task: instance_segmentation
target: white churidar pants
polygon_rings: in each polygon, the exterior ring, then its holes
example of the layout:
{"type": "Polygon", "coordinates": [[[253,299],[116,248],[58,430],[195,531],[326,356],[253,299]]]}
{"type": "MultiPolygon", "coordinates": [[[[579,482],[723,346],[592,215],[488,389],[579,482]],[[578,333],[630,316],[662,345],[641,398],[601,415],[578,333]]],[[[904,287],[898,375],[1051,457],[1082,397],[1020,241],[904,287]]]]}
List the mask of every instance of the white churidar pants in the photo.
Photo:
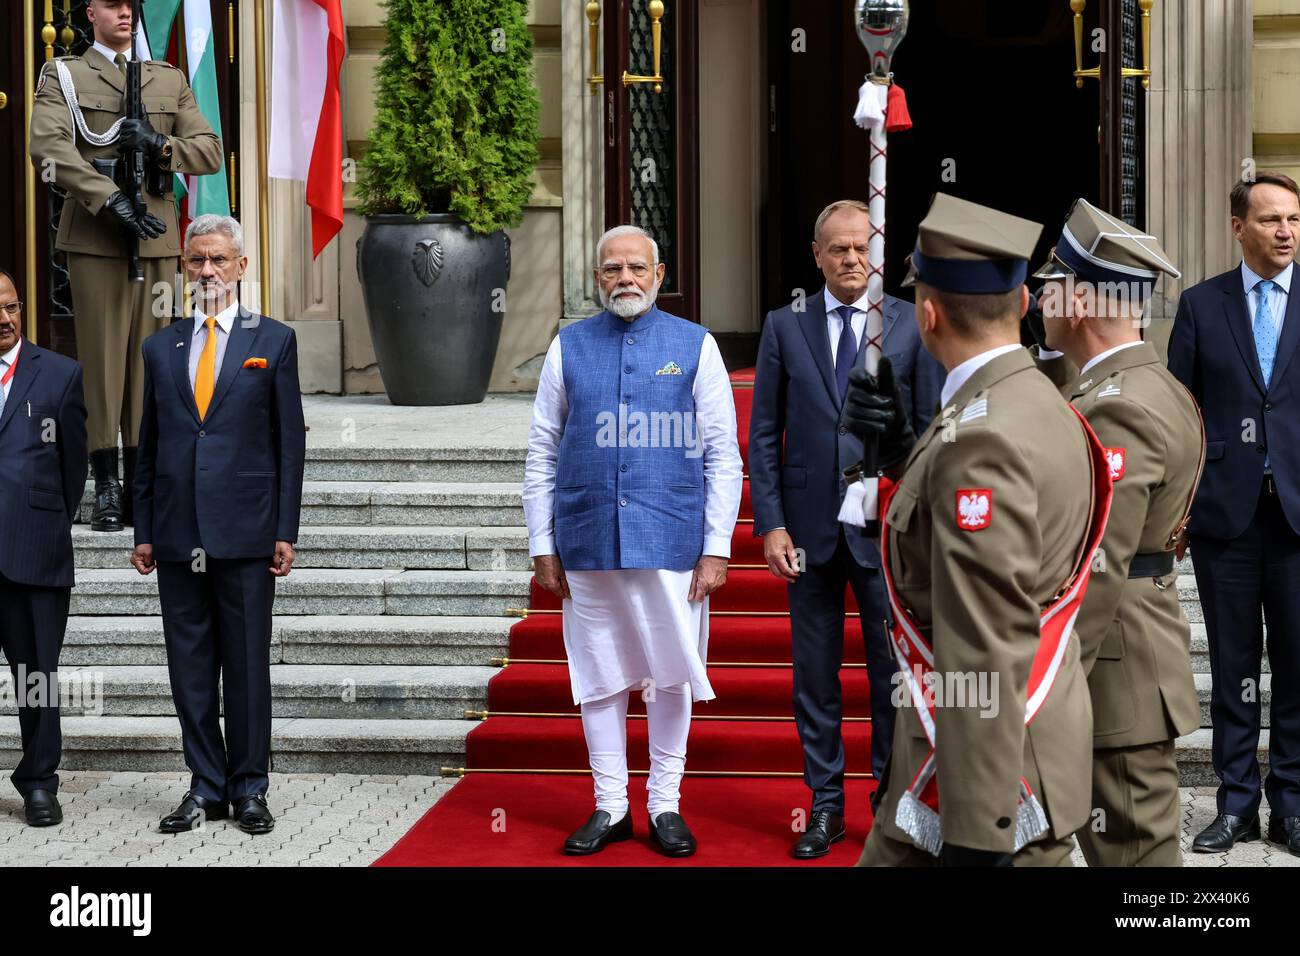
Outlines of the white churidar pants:
{"type": "Polygon", "coordinates": [[[563,603],[563,630],[574,702],[580,704],[598,810],[606,810],[616,822],[628,811],[626,733],[629,692],[640,692],[646,700],[650,761],[648,808],[650,814],[678,810],[680,782],[683,776],[693,700],[709,700],[716,697],[707,676],[708,598],[694,603],[688,599],[692,572],[628,569],[624,570],[565,572],[572,597],[563,603]]]}
{"type": "MultiPolygon", "coordinates": [[[[689,686],[685,683],[670,687],[633,688],[646,698],[650,764],[647,810],[651,818],[662,812],[678,812],[681,780],[684,772],[692,705],[689,686]]],[[[593,777],[596,809],[608,812],[615,823],[628,812],[628,765],[626,751],[626,734],[629,693],[626,689],[607,698],[581,704],[581,715],[593,777]]]]}

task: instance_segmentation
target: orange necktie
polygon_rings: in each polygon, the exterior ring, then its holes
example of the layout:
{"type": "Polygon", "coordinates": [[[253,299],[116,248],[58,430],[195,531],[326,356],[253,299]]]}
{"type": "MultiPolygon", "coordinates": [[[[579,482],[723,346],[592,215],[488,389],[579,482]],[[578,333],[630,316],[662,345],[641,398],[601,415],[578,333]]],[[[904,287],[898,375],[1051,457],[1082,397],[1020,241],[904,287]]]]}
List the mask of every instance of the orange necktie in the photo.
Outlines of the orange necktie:
{"type": "Polygon", "coordinates": [[[194,392],[197,409],[201,420],[205,418],[214,390],[216,345],[216,318],[208,317],[204,322],[207,332],[207,336],[203,350],[200,356],[196,374],[194,392]]]}

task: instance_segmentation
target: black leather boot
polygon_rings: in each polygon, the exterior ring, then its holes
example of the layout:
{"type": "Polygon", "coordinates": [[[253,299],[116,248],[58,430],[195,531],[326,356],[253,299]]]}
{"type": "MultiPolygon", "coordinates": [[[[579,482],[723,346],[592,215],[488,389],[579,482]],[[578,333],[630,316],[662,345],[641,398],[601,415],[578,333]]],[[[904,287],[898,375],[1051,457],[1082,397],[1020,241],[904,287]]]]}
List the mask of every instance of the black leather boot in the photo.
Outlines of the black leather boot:
{"type": "Polygon", "coordinates": [[[136,446],[123,447],[122,494],[122,523],[127,526],[133,526],[133,490],[138,450],[136,446]]]}
{"type": "Polygon", "coordinates": [[[117,474],[118,455],[115,447],[92,451],[90,455],[91,467],[94,483],[95,503],[91,519],[91,530],[99,532],[114,532],[123,530],[122,509],[122,491],[117,474]]]}

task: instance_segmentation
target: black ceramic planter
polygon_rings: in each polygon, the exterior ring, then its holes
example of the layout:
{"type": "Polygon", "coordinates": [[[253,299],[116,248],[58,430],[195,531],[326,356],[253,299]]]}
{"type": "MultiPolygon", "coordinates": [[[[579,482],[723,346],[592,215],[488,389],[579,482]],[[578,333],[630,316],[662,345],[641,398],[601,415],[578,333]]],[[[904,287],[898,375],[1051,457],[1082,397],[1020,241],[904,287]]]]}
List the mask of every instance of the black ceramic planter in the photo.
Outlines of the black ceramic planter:
{"type": "Polygon", "coordinates": [[[376,357],[388,397],[395,405],[448,405],[481,403],[487,392],[502,327],[506,286],[509,275],[509,239],[502,230],[485,236],[475,233],[453,214],[437,214],[421,218],[386,214],[369,217],[357,249],[357,266],[376,357]]]}

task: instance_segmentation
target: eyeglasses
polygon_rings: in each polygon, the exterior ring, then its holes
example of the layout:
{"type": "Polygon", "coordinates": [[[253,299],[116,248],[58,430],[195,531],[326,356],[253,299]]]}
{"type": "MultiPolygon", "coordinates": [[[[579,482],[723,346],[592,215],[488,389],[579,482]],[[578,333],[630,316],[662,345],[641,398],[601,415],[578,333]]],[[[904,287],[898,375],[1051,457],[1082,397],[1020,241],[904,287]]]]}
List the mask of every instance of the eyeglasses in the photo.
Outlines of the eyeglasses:
{"type": "Polygon", "coordinates": [[[235,259],[220,255],[214,256],[203,256],[193,255],[186,257],[186,261],[188,267],[196,271],[202,270],[205,262],[210,261],[215,269],[222,270],[235,259]]]}
{"type": "Polygon", "coordinates": [[[643,263],[632,263],[634,264],[619,265],[609,264],[601,267],[600,272],[605,279],[610,280],[616,279],[621,275],[625,268],[631,271],[634,277],[639,278],[645,278],[651,271],[649,266],[643,263]]]}
{"type": "Polygon", "coordinates": [[[11,316],[15,316],[22,312],[23,304],[20,300],[0,305],[0,309],[3,309],[4,312],[11,316]]]}

